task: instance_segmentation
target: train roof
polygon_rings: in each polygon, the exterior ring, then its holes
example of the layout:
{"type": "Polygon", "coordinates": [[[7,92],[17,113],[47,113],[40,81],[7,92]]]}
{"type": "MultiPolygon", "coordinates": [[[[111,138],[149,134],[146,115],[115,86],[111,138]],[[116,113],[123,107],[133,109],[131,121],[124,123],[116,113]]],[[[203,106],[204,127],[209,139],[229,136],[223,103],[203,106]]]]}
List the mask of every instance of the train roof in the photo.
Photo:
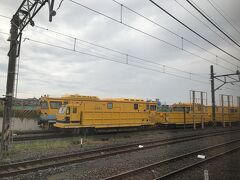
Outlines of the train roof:
{"type": "Polygon", "coordinates": [[[141,102],[146,103],[146,102],[151,103],[156,103],[156,101],[152,101],[148,100],[147,101],[142,99],[128,98],[107,98],[101,99],[96,96],[92,96],[76,95],[67,95],[60,97],[51,97],[47,95],[40,97],[41,100],[48,100],[46,99],[51,100],[90,100],[107,101],[128,102],[137,102],[137,103],[141,102]]]}

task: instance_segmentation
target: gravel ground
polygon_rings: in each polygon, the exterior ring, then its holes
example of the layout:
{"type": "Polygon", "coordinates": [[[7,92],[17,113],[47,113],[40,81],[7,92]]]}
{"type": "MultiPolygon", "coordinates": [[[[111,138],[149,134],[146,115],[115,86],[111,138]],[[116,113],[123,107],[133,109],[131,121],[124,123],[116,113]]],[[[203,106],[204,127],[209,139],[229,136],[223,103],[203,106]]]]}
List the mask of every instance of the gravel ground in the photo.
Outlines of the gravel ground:
{"type": "MultiPolygon", "coordinates": [[[[216,128],[211,128],[199,129],[195,131],[190,128],[186,129],[179,129],[165,130],[159,129],[159,130],[131,132],[117,133],[103,134],[91,136],[87,136],[83,138],[84,144],[81,148],[80,141],[80,137],[67,138],[63,138],[44,140],[39,140],[18,142],[14,142],[14,145],[11,151],[0,160],[0,165],[5,164],[22,161],[42,158],[50,156],[65,154],[78,151],[83,151],[96,148],[107,147],[115,145],[120,145],[130,143],[145,141],[153,139],[161,139],[170,138],[189,135],[199,134],[203,134],[208,132],[224,130],[230,129],[231,128],[223,128],[220,127],[216,128]]],[[[232,127],[231,129],[238,128],[240,127],[232,127]]]]}
{"type": "Polygon", "coordinates": [[[206,147],[216,144],[222,143],[228,141],[232,139],[236,139],[239,137],[240,133],[235,134],[230,134],[222,136],[218,136],[210,137],[193,141],[175,144],[160,147],[151,149],[144,150],[137,152],[133,152],[129,154],[124,154],[97,160],[87,162],[79,164],[76,164],[59,168],[54,168],[34,173],[30,173],[26,175],[22,175],[11,179],[47,179],[51,180],[62,179],[99,179],[125,171],[139,167],[158,161],[184,153],[206,147]]]}
{"type": "Polygon", "coordinates": [[[229,154],[204,164],[196,168],[192,168],[191,170],[188,170],[183,173],[177,175],[167,179],[172,180],[182,180],[187,178],[185,177],[189,177],[186,179],[203,180],[204,178],[204,170],[208,170],[208,174],[209,180],[239,180],[240,178],[240,170],[239,172],[240,164],[240,151],[236,151],[236,152],[229,154]]]}

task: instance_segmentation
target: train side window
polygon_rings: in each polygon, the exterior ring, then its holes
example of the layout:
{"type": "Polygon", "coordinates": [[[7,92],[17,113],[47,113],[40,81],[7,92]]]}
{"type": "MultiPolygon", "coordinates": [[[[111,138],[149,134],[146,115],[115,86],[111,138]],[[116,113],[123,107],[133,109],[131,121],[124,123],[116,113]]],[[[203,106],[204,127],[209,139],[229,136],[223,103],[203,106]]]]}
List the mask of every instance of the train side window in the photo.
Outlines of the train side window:
{"type": "Polygon", "coordinates": [[[134,109],[137,110],[138,110],[138,104],[134,104],[134,109]]]}
{"type": "Polygon", "coordinates": [[[108,109],[113,109],[113,103],[108,103],[107,106],[108,109]]]}
{"type": "Polygon", "coordinates": [[[156,110],[156,105],[150,105],[150,110],[156,110]]]}
{"type": "Polygon", "coordinates": [[[73,113],[76,114],[77,112],[77,108],[75,106],[73,109],[73,113]]]}

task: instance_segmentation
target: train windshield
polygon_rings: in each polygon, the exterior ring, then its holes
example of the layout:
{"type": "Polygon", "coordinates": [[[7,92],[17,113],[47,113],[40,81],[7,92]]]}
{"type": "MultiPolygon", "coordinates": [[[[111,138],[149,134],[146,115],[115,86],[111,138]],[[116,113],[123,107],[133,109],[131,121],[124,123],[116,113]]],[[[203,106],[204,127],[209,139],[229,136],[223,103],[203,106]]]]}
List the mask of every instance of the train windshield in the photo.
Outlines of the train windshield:
{"type": "Polygon", "coordinates": [[[65,106],[61,106],[59,109],[58,113],[61,114],[65,114],[66,112],[67,107],[65,106]]]}
{"type": "Polygon", "coordinates": [[[62,103],[63,102],[55,101],[50,101],[50,105],[51,109],[59,109],[61,107],[62,103]]]}
{"type": "Polygon", "coordinates": [[[48,105],[47,101],[41,101],[40,104],[41,109],[48,109],[48,105]]]}

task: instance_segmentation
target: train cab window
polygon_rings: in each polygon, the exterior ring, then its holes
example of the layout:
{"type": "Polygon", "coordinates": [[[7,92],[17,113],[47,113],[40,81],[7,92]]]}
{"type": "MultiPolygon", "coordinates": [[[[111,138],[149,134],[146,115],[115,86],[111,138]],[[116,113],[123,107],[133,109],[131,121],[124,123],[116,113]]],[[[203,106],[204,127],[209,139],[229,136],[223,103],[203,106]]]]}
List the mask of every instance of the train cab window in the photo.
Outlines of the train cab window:
{"type": "Polygon", "coordinates": [[[66,111],[66,115],[69,115],[70,113],[70,107],[67,107],[66,111]]]}
{"type": "Polygon", "coordinates": [[[50,108],[53,109],[59,109],[61,107],[62,103],[63,102],[54,101],[50,101],[50,108]]]}
{"type": "Polygon", "coordinates": [[[61,114],[65,114],[66,110],[66,107],[65,106],[61,106],[59,109],[58,113],[61,114]]]}
{"type": "Polygon", "coordinates": [[[77,113],[77,108],[75,107],[74,106],[72,111],[74,115],[75,114],[77,113]]]}
{"type": "Polygon", "coordinates": [[[152,111],[156,110],[156,105],[150,105],[150,110],[152,111]]]}
{"type": "Polygon", "coordinates": [[[41,103],[40,101],[40,105],[41,109],[48,109],[48,105],[47,101],[42,101],[41,103]]]}
{"type": "Polygon", "coordinates": [[[113,103],[108,103],[107,106],[108,109],[112,109],[113,107],[113,103]]]}
{"type": "Polygon", "coordinates": [[[138,104],[134,104],[134,109],[137,110],[138,110],[138,104]]]}

